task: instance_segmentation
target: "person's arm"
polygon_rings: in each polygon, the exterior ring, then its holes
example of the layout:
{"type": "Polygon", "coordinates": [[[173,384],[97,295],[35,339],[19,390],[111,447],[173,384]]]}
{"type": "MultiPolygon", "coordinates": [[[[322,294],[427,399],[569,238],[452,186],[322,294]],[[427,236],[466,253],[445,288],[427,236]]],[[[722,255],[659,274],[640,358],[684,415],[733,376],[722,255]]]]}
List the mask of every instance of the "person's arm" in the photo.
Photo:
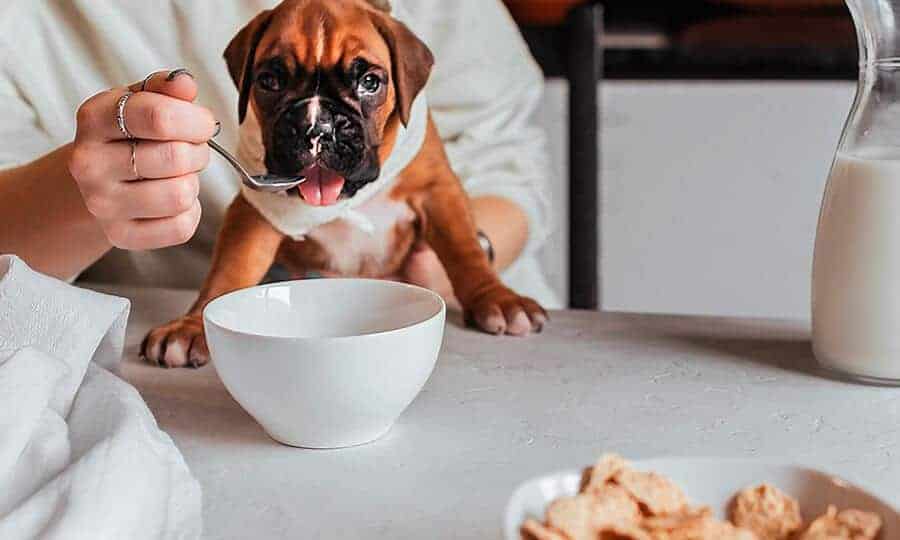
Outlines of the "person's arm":
{"type": "Polygon", "coordinates": [[[75,277],[102,256],[111,246],[98,222],[85,206],[80,192],[67,167],[73,146],[68,144],[27,165],[0,172],[0,253],[15,253],[37,271],[64,279],[75,277]]]}
{"type": "MultiPolygon", "coordinates": [[[[156,74],[145,82],[132,85],[125,109],[126,126],[136,140],[127,141],[116,122],[119,100],[129,89],[123,87],[102,92],[86,101],[77,111],[77,133],[73,141],[29,163],[0,171],[0,253],[16,254],[36,270],[64,279],[74,278],[114,246],[124,249],[153,249],[183,243],[192,236],[200,220],[198,173],[208,164],[209,151],[205,143],[217,129],[211,112],[192,103],[198,88],[189,73],[181,70],[156,74]]],[[[36,124],[26,104],[16,98],[8,85],[0,85],[0,103],[8,105],[18,116],[0,129],[0,163],[15,162],[40,145],[31,143],[46,135],[36,124]],[[17,141],[25,141],[21,148],[15,148],[17,141]]]]}
{"type": "MultiPolygon", "coordinates": [[[[484,196],[471,199],[470,206],[476,226],[489,238],[495,255],[494,268],[498,271],[504,270],[518,258],[528,240],[528,217],[517,204],[503,197],[484,196]]],[[[400,279],[432,290],[440,294],[454,309],[459,309],[459,304],[454,296],[452,284],[435,252],[425,245],[421,244],[415,247],[405,264],[400,279]]]]}
{"type": "MultiPolygon", "coordinates": [[[[544,131],[534,123],[533,116],[540,106],[544,84],[543,74],[533,58],[516,25],[500,0],[414,0],[406,3],[414,12],[413,19],[425,21],[419,30],[436,57],[435,68],[426,90],[432,116],[439,131],[452,166],[473,202],[473,212],[477,206],[476,224],[481,227],[483,206],[475,201],[483,197],[504,198],[526,215],[526,230],[517,229],[508,236],[502,226],[494,233],[503,235],[496,239],[486,231],[498,253],[512,252],[512,262],[521,253],[533,253],[541,246],[549,233],[549,203],[546,192],[549,175],[549,159],[544,131]],[[523,233],[527,238],[525,245],[506,245],[506,240],[520,239],[523,233]]],[[[510,228],[521,227],[521,222],[513,221],[510,228]]]]}
{"type": "MultiPolygon", "coordinates": [[[[531,122],[542,96],[543,75],[531,56],[515,24],[498,0],[414,0],[406,3],[412,15],[413,27],[433,50],[436,59],[435,68],[426,90],[430,108],[453,167],[470,197],[470,206],[476,226],[489,238],[495,253],[495,268],[502,273],[524,253],[537,251],[549,233],[549,204],[544,192],[549,172],[544,133],[531,122]]],[[[436,256],[422,246],[409,261],[405,278],[414,283],[431,288],[452,301],[449,282],[436,256]]]]}
{"type": "Polygon", "coordinates": [[[471,210],[476,226],[489,240],[493,248],[495,258],[493,264],[495,269],[501,272],[507,268],[518,258],[525,247],[529,236],[528,217],[519,205],[507,198],[498,196],[486,195],[471,199],[471,210]]]}

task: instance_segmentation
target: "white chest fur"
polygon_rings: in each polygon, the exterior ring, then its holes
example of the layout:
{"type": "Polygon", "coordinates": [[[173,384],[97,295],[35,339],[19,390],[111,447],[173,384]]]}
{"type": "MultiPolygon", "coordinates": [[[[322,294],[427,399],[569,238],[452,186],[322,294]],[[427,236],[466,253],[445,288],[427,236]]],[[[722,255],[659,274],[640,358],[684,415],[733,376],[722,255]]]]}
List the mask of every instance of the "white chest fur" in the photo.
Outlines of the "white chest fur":
{"type": "Polygon", "coordinates": [[[329,270],[342,275],[378,275],[393,270],[388,267],[391,260],[396,260],[400,231],[412,225],[416,218],[415,213],[405,202],[390,199],[385,191],[376,195],[355,210],[369,221],[371,227],[362,228],[351,220],[338,219],[317,227],[305,236],[310,240],[314,241],[327,255],[329,270]]]}

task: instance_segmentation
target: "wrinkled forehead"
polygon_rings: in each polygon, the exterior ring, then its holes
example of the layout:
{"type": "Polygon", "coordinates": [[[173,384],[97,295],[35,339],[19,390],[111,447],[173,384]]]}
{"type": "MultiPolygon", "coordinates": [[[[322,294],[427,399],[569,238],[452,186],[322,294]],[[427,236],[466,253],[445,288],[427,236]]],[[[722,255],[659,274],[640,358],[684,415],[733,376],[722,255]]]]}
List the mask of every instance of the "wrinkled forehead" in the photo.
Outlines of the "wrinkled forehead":
{"type": "Polygon", "coordinates": [[[281,4],[273,13],[272,22],[260,42],[255,59],[257,63],[276,58],[283,60],[289,69],[302,68],[308,72],[340,66],[346,69],[356,60],[361,58],[371,64],[390,70],[390,50],[372,20],[374,14],[353,0],[298,0],[281,4]]]}

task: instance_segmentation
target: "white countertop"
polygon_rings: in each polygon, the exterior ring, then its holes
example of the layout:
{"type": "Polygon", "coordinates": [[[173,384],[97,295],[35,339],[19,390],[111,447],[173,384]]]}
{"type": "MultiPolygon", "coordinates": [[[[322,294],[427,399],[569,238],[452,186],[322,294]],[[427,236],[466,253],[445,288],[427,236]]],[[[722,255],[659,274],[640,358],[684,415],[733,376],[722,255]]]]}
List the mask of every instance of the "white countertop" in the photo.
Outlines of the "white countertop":
{"type": "Polygon", "coordinates": [[[230,398],[211,367],[195,370],[165,370],[139,363],[137,347],[148,327],[179,315],[194,298],[191,292],[138,289],[105,289],[133,299],[124,377],[138,388],[164,430],[172,436],[204,489],[204,536],[216,539],[279,538],[384,539],[500,538],[504,505],[516,484],[538,474],[588,464],[607,450],[635,459],[655,456],[711,456],[774,459],[822,468],[898,496],[890,503],[900,504],[900,460],[900,389],[857,386],[816,376],[805,323],[773,321],[557,312],[545,333],[528,339],[498,338],[459,328],[458,317],[451,319],[436,371],[424,390],[385,438],[369,446],[333,451],[310,451],[279,446],[230,398]]]}

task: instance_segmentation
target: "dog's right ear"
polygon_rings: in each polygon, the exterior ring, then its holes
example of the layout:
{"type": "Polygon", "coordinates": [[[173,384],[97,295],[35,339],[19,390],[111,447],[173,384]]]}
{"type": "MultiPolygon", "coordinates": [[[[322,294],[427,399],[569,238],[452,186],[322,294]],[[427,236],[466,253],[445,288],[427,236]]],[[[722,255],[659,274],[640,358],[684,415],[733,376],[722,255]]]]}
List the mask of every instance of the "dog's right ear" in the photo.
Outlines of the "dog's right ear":
{"type": "Polygon", "coordinates": [[[378,13],[373,16],[372,20],[376,28],[382,36],[389,49],[393,66],[392,80],[397,94],[397,108],[403,125],[407,126],[410,120],[412,105],[414,101],[424,88],[430,76],[434,63],[434,57],[428,46],[403,23],[386,14],[378,13]]]}
{"type": "Polygon", "coordinates": [[[224,54],[231,77],[239,91],[239,123],[243,123],[246,116],[251,91],[254,80],[253,66],[257,47],[271,21],[271,10],[265,10],[258,15],[237,34],[228,45],[224,54]]]}

